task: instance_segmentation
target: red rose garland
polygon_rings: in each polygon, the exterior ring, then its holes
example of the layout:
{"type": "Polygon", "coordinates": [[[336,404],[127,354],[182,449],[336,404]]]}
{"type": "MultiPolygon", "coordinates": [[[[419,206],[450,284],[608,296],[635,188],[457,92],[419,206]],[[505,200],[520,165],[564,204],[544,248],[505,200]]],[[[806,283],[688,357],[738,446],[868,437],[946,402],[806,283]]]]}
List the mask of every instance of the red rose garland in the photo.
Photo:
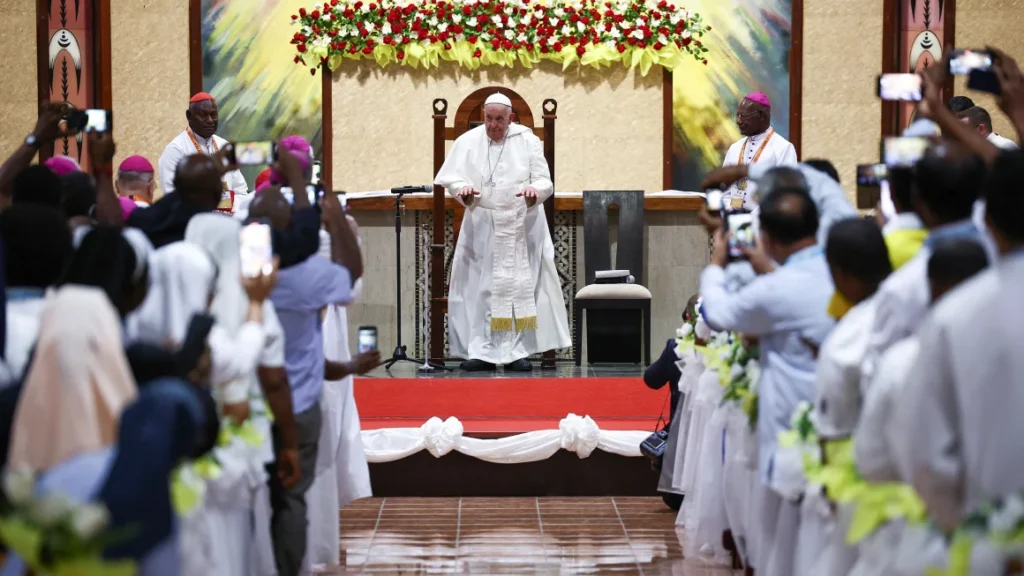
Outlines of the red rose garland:
{"type": "Polygon", "coordinates": [[[424,0],[417,4],[390,1],[349,3],[331,0],[290,17],[301,28],[290,40],[297,52],[294,62],[310,66],[313,75],[317,65],[326,65],[333,71],[346,59],[373,58],[382,66],[392,63],[415,66],[436,66],[441,59],[474,68],[484,65],[529,65],[546,59],[563,63],[563,69],[574,63],[599,67],[618,62],[630,67],[639,66],[644,74],[655,64],[672,69],[687,56],[706,64],[707,49],[699,39],[711,27],[703,25],[699,15],[662,0],[656,4],[625,1],[575,3],[557,0],[549,4],[531,4],[529,0],[511,1],[502,0],[453,2],[424,0]]]}

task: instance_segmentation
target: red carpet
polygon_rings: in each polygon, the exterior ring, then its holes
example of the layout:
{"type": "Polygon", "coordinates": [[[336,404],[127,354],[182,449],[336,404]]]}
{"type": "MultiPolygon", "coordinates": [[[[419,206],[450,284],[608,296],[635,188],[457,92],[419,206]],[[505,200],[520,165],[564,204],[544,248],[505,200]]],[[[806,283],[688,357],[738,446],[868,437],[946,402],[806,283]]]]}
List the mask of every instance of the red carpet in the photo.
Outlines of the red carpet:
{"type": "Polygon", "coordinates": [[[462,422],[467,434],[502,434],[558,428],[558,422],[568,414],[588,415],[604,430],[653,430],[660,412],[664,407],[666,420],[668,416],[668,387],[656,391],[648,389],[640,377],[553,378],[466,378],[462,379],[370,378],[356,379],[355,395],[364,430],[398,427],[418,427],[433,415],[444,419],[453,415],[462,422]]]}

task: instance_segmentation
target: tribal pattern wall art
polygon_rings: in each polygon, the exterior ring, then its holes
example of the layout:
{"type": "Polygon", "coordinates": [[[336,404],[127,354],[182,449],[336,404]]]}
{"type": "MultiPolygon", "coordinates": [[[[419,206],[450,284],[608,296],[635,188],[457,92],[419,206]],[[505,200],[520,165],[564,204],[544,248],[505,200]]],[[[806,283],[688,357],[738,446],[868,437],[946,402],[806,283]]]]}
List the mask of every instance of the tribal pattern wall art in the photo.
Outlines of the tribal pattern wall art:
{"type": "MultiPolygon", "coordinates": [[[[946,16],[950,3],[945,0],[900,0],[900,49],[899,72],[921,72],[937,62],[941,62],[946,41],[944,28],[946,16]]],[[[899,106],[898,126],[901,131],[909,125],[914,106],[911,102],[899,106]]]]}
{"type": "MultiPolygon", "coordinates": [[[[93,35],[94,9],[92,0],[48,0],[48,54],[49,94],[40,95],[51,102],[67,102],[80,109],[94,107],[95,98],[93,82],[94,77],[93,64],[94,60],[93,35]]],[[[81,163],[84,155],[83,135],[79,133],[73,138],[64,137],[56,143],[54,153],[70,156],[81,163]]]]}

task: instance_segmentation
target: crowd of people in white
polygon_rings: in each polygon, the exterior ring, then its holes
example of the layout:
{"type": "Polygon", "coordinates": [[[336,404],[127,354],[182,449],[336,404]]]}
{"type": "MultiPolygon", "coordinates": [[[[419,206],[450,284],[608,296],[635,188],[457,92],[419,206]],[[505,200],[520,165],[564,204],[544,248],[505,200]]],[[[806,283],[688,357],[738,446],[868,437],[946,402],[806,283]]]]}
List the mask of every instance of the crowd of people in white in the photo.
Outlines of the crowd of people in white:
{"type": "MultiPolygon", "coordinates": [[[[678,508],[687,555],[771,576],[973,574],[1017,574],[1024,556],[1024,475],[1016,445],[1023,432],[1018,410],[1024,403],[1024,361],[1017,348],[1024,335],[1024,157],[1012,141],[993,133],[989,114],[962,95],[944,104],[939,98],[947,67],[940,62],[923,73],[924,94],[906,134],[929,139],[923,155],[913,166],[887,168],[892,208],[859,217],[836,181],[835,170],[821,161],[774,167],[741,164],[718,169],[707,176],[704,187],[722,189],[747,176],[756,183],[759,242],[730,251],[729,216],[709,210],[701,217],[714,239],[711,262],[701,276],[700,293],[687,304],[682,328],[644,377],[650,387],[672,386],[674,403],[659,487],[669,505],[678,508]]],[[[999,105],[1017,131],[1018,141],[1024,134],[1024,81],[1014,59],[994,50],[999,105]]]]}

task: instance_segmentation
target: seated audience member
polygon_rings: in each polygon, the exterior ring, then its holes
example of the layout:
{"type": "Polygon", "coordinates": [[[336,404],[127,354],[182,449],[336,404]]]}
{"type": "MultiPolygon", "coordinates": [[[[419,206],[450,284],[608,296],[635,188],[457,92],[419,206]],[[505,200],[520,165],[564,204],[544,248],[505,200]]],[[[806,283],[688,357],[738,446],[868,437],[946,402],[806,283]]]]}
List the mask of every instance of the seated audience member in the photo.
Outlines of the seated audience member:
{"type": "Polygon", "coordinates": [[[1017,408],[1024,402],[1024,389],[1020,385],[1024,361],[1018,346],[1024,338],[1024,307],[1020,306],[1020,288],[1024,282],[1024,196],[1020,187],[1024,177],[1024,161],[1019,151],[998,156],[984,190],[987,198],[986,220],[1000,254],[1000,261],[943,297],[919,332],[920,354],[905,386],[905,394],[897,410],[897,417],[912,433],[902,439],[912,483],[927,506],[931,518],[943,529],[955,528],[965,514],[994,499],[1017,493],[1024,487],[1024,473],[1016,457],[1018,440],[1024,432],[1017,408]]]}
{"type": "MultiPolygon", "coordinates": [[[[756,555],[752,563],[758,573],[791,574],[796,535],[791,529],[777,530],[777,526],[796,526],[799,522],[799,504],[784,501],[770,488],[772,465],[779,433],[789,429],[792,412],[800,402],[812,402],[814,397],[815,353],[806,343],[820,345],[834,324],[826,309],[834,290],[822,249],[816,239],[819,227],[818,212],[806,188],[784,185],[767,189],[760,205],[760,250],[779,266],[770,272],[759,276],[738,291],[731,293],[727,290],[724,268],[728,260],[727,237],[721,228],[716,233],[711,263],[701,276],[702,315],[712,328],[738,332],[747,337],[759,338],[761,372],[757,427],[758,455],[758,484],[752,496],[759,520],[756,555]]],[[[774,171],[795,171],[791,168],[775,168],[774,171]]]]}
{"type": "Polygon", "coordinates": [[[153,195],[155,187],[154,167],[144,156],[134,155],[127,158],[119,165],[115,185],[115,189],[119,197],[128,198],[142,208],[153,204],[153,195]]]}
{"type": "MultiPolygon", "coordinates": [[[[314,480],[321,424],[320,397],[324,380],[344,378],[344,373],[333,374],[325,367],[320,310],[330,305],[348,303],[354,283],[362,275],[363,267],[357,240],[346,221],[339,202],[333,193],[325,193],[323,201],[323,221],[331,237],[332,261],[313,255],[289,267],[282,266],[277,287],[271,296],[285,335],[285,365],[292,391],[292,402],[295,418],[301,480],[290,488],[285,488],[275,474],[271,474],[270,485],[272,507],[271,530],[278,573],[282,576],[293,576],[299,573],[307,547],[307,514],[304,495],[314,480]]],[[[267,218],[278,233],[288,229],[292,222],[292,207],[277,187],[271,186],[256,194],[250,206],[250,217],[267,218]]],[[[278,168],[293,190],[304,190],[307,182],[302,167],[291,153],[283,152],[279,158],[278,168]]],[[[281,438],[274,436],[275,448],[280,446],[281,438]]],[[[301,195],[296,193],[295,202],[299,206],[301,195]]],[[[316,240],[319,248],[319,233],[317,229],[316,240]]]]}
{"type": "Polygon", "coordinates": [[[5,247],[6,303],[6,351],[0,373],[7,372],[9,378],[20,379],[24,371],[36,342],[46,289],[57,284],[73,254],[71,234],[63,217],[55,209],[34,205],[17,205],[0,212],[0,233],[5,247]]]}
{"type": "Polygon", "coordinates": [[[877,313],[864,360],[865,365],[862,371],[865,388],[874,376],[875,364],[886,348],[916,331],[927,312],[930,299],[927,282],[927,264],[933,245],[944,239],[962,237],[981,240],[981,230],[970,220],[974,204],[978,197],[978,183],[985,181],[986,170],[983,161],[953,141],[942,140],[927,150],[914,169],[914,183],[911,201],[916,212],[929,232],[928,238],[916,256],[895,272],[881,285],[876,296],[877,313]]]}
{"type": "Polygon", "coordinates": [[[1001,136],[993,132],[991,117],[988,111],[980,106],[974,106],[958,113],[957,116],[962,122],[974,129],[989,142],[1001,149],[1006,150],[1013,150],[1018,149],[1018,145],[1010,139],[1001,136]]]}
{"type": "MultiPolygon", "coordinates": [[[[924,244],[928,234],[920,218],[913,209],[912,189],[914,185],[913,170],[908,168],[889,167],[887,177],[892,207],[895,214],[884,222],[882,232],[889,251],[889,258],[894,270],[900,268],[915,256],[924,244]]],[[[880,205],[879,212],[883,211],[880,205]]]]}
{"type": "Polygon", "coordinates": [[[62,283],[97,287],[105,292],[123,317],[138,308],[145,299],[148,289],[148,258],[153,248],[139,231],[134,229],[119,229],[106,226],[97,226],[86,233],[71,260],[62,283]]]}
{"type": "Polygon", "coordinates": [[[60,178],[72,173],[81,171],[80,165],[73,159],[65,155],[57,155],[48,159],[41,163],[48,168],[60,178]]]}

